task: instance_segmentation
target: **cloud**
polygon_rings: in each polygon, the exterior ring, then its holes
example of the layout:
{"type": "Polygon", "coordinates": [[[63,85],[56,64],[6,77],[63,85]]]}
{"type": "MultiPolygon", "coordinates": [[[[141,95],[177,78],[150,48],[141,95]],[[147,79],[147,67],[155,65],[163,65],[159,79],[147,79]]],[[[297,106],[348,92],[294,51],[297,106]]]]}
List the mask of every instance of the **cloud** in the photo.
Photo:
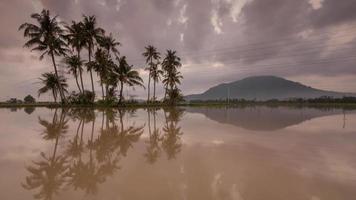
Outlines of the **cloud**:
{"type": "Polygon", "coordinates": [[[311,5],[313,9],[317,10],[321,8],[322,8],[322,7],[324,0],[309,0],[309,4],[311,5]]]}
{"type": "MultiPolygon", "coordinates": [[[[233,81],[251,75],[259,75],[270,74],[288,77],[298,76],[339,77],[341,79],[329,79],[337,85],[336,81],[349,80],[345,75],[356,75],[354,52],[356,45],[356,4],[353,0],[202,0],[63,0],[6,0],[0,2],[0,11],[4,17],[0,18],[0,22],[5,28],[0,30],[0,77],[3,85],[0,89],[2,96],[23,95],[29,90],[35,94],[38,87],[28,84],[21,89],[16,89],[15,85],[29,79],[35,80],[43,72],[52,70],[50,62],[37,60],[38,54],[21,48],[25,40],[17,29],[20,24],[26,21],[30,21],[29,15],[34,12],[38,12],[42,7],[49,9],[67,23],[71,20],[81,20],[82,14],[91,15],[97,15],[98,25],[113,33],[122,44],[120,50],[136,68],[142,69],[145,65],[142,55],[145,46],[150,44],[156,46],[163,55],[167,49],[177,50],[185,65],[182,70],[184,77],[182,88],[185,93],[202,91],[215,84],[222,82],[233,81]],[[9,75],[20,74],[9,77],[9,75]]],[[[140,96],[145,96],[145,92],[142,88],[132,92],[140,96]]],[[[312,85],[322,85],[322,78],[318,78],[320,84],[313,82],[312,85]]],[[[158,93],[162,94],[163,90],[159,87],[158,93]]],[[[349,85],[344,88],[350,90],[349,85]]],[[[74,90],[76,85],[71,85],[74,90]]],[[[147,75],[143,74],[145,80],[147,75]]]]}

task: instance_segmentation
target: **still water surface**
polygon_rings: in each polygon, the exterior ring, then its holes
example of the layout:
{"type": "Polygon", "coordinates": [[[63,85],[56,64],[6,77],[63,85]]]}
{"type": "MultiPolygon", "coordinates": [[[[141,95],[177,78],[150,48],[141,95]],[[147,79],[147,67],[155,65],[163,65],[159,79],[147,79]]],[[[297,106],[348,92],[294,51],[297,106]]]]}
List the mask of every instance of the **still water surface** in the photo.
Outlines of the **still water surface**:
{"type": "Polygon", "coordinates": [[[110,200],[134,200],[138,199],[153,200],[181,199],[204,200],[212,199],[223,200],[347,200],[356,199],[356,112],[351,110],[277,107],[247,107],[243,108],[186,108],[164,109],[110,110],[72,109],[67,110],[42,108],[32,109],[0,109],[0,200],[48,199],[69,200],[87,199],[110,200]]]}

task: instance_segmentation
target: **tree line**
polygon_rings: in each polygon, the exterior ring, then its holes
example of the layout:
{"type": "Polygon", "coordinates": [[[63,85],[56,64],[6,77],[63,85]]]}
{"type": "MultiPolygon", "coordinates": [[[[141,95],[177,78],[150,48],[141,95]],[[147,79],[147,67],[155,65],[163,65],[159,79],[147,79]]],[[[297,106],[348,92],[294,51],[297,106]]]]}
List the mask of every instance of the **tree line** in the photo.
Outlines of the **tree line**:
{"type": "MultiPolygon", "coordinates": [[[[51,59],[54,71],[41,74],[40,81],[43,86],[38,91],[39,96],[45,93],[51,92],[55,102],[60,101],[61,103],[86,104],[94,103],[95,99],[95,89],[93,77],[96,73],[98,77],[101,90],[101,102],[108,103],[116,103],[120,104],[124,103],[123,88],[136,86],[145,88],[143,80],[137,70],[127,62],[126,56],[120,54],[118,47],[122,45],[113,37],[112,32],[108,34],[103,28],[99,27],[95,16],[91,16],[83,15],[82,21],[73,21],[69,24],[59,20],[57,16],[52,16],[49,10],[44,10],[40,13],[35,13],[30,16],[37,23],[23,23],[18,29],[24,32],[24,37],[28,39],[23,47],[29,48],[33,51],[37,51],[41,53],[40,60],[47,56],[51,59]],[[68,85],[66,77],[58,73],[57,58],[60,58],[65,65],[68,73],[72,75],[75,81],[78,92],[68,93],[68,85]],[[90,76],[90,90],[86,89],[83,79],[83,74],[86,71],[90,76]],[[85,49],[88,57],[87,60],[83,59],[82,54],[85,49]]],[[[162,101],[170,104],[174,104],[183,99],[179,86],[183,77],[179,70],[182,65],[180,57],[177,56],[177,52],[173,50],[168,50],[162,59],[161,54],[154,46],[150,46],[145,47],[145,51],[142,55],[146,60],[146,69],[149,74],[147,86],[147,103],[158,102],[156,94],[156,84],[161,81],[164,87],[164,97],[162,101]],[[153,83],[153,95],[151,95],[151,79],[153,83]]]]}

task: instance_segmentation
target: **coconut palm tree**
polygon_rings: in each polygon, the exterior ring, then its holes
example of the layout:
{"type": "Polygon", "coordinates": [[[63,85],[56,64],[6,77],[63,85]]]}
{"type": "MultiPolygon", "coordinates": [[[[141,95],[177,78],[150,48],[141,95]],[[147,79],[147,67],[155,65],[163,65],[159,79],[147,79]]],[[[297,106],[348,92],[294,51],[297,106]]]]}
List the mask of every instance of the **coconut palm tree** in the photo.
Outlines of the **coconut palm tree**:
{"type": "Polygon", "coordinates": [[[54,73],[44,73],[40,79],[41,82],[44,86],[38,90],[38,96],[41,96],[39,95],[49,92],[47,91],[51,91],[55,102],[57,102],[57,96],[60,91],[61,87],[63,90],[63,91],[67,93],[67,89],[68,85],[66,82],[66,79],[62,76],[57,77],[54,73]]]}
{"type": "MultiPolygon", "coordinates": [[[[68,33],[67,32],[66,38],[68,42],[68,43],[72,48],[74,50],[77,52],[77,55],[80,61],[81,55],[80,57],[81,51],[85,46],[86,45],[85,36],[84,26],[82,22],[78,22],[72,21],[72,23],[69,27],[67,24],[66,28],[68,33]]],[[[84,87],[82,75],[82,66],[79,71],[79,73],[81,84],[81,90],[83,91],[85,90],[84,87]]]]}
{"type": "Polygon", "coordinates": [[[162,63],[162,68],[164,72],[164,78],[163,83],[165,86],[165,100],[170,89],[171,93],[170,91],[171,94],[173,90],[177,88],[177,86],[181,83],[180,81],[183,77],[179,71],[178,70],[182,65],[180,61],[182,60],[176,55],[176,51],[168,50],[167,49],[167,53],[162,63]]]}
{"type": "Polygon", "coordinates": [[[146,59],[146,62],[149,66],[145,69],[149,71],[148,82],[148,95],[147,102],[151,101],[150,100],[150,86],[151,74],[153,70],[154,66],[155,65],[154,60],[158,62],[158,61],[160,58],[160,54],[154,46],[150,45],[146,47],[145,48],[146,51],[142,54],[146,59]]]}
{"type": "MultiPolygon", "coordinates": [[[[94,49],[95,43],[99,41],[100,39],[104,34],[104,30],[100,28],[97,27],[96,17],[94,16],[88,16],[84,15],[83,18],[83,27],[84,31],[85,45],[88,50],[88,60],[90,64],[91,62],[92,53],[94,49]]],[[[93,78],[92,71],[92,66],[91,68],[89,64],[88,70],[90,73],[91,82],[92,88],[92,92],[95,94],[93,78]]]]}
{"type": "Polygon", "coordinates": [[[108,79],[114,64],[109,53],[99,48],[98,48],[95,54],[95,61],[92,61],[91,64],[92,69],[99,75],[100,83],[102,91],[102,94],[103,100],[106,95],[107,97],[108,89],[107,79],[108,79]],[[106,87],[106,94],[104,94],[104,84],[106,84],[105,89],[106,87]]]}
{"type": "Polygon", "coordinates": [[[163,70],[159,69],[159,65],[160,63],[158,62],[156,63],[155,63],[153,68],[152,69],[151,73],[151,77],[154,83],[153,97],[153,101],[156,101],[156,83],[160,80],[163,75],[163,70]]]}
{"type": "MultiPolygon", "coordinates": [[[[65,55],[67,50],[67,46],[65,40],[64,30],[58,21],[57,16],[51,17],[49,10],[44,10],[40,13],[31,14],[31,18],[36,20],[37,24],[25,23],[20,26],[18,30],[24,30],[24,36],[30,39],[25,43],[24,47],[31,48],[31,51],[39,51],[42,53],[39,59],[42,60],[45,55],[49,55],[51,58],[55,73],[55,76],[59,79],[55,56],[61,56],[65,55]]],[[[59,84],[58,87],[60,95],[62,102],[66,101],[63,88],[59,84]]]]}
{"type": "Polygon", "coordinates": [[[98,42],[100,46],[100,47],[104,48],[107,52],[109,55],[112,51],[116,57],[120,55],[118,50],[117,47],[121,45],[121,43],[115,40],[111,32],[108,36],[103,36],[98,42]]]}
{"type": "Polygon", "coordinates": [[[144,87],[142,78],[139,76],[139,72],[135,70],[133,70],[133,66],[128,64],[124,55],[123,57],[119,58],[118,59],[119,65],[115,65],[113,70],[117,75],[117,79],[120,84],[120,96],[119,103],[121,103],[123,99],[123,89],[124,85],[127,85],[131,87],[135,86],[137,86],[135,85],[144,87]]]}
{"type": "Polygon", "coordinates": [[[83,61],[77,56],[75,55],[71,55],[73,56],[69,56],[65,57],[64,62],[67,66],[68,70],[68,73],[73,74],[74,77],[78,88],[80,93],[83,93],[82,89],[79,84],[78,80],[78,76],[82,70],[83,61]]]}

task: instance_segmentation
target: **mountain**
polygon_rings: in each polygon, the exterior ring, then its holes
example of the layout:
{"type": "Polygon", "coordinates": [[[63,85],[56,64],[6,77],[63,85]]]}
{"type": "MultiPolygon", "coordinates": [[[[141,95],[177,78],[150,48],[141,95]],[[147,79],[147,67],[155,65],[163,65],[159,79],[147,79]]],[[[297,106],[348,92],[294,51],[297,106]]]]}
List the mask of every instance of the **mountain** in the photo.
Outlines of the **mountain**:
{"type": "Polygon", "coordinates": [[[194,100],[221,100],[229,98],[232,99],[261,100],[280,99],[278,100],[293,98],[317,98],[323,96],[331,96],[336,98],[346,96],[355,96],[355,94],[320,90],[303,85],[297,82],[295,82],[278,77],[274,76],[253,76],[255,77],[250,77],[234,82],[221,84],[211,88],[201,94],[195,94],[186,96],[185,99],[189,101],[194,100]]]}

